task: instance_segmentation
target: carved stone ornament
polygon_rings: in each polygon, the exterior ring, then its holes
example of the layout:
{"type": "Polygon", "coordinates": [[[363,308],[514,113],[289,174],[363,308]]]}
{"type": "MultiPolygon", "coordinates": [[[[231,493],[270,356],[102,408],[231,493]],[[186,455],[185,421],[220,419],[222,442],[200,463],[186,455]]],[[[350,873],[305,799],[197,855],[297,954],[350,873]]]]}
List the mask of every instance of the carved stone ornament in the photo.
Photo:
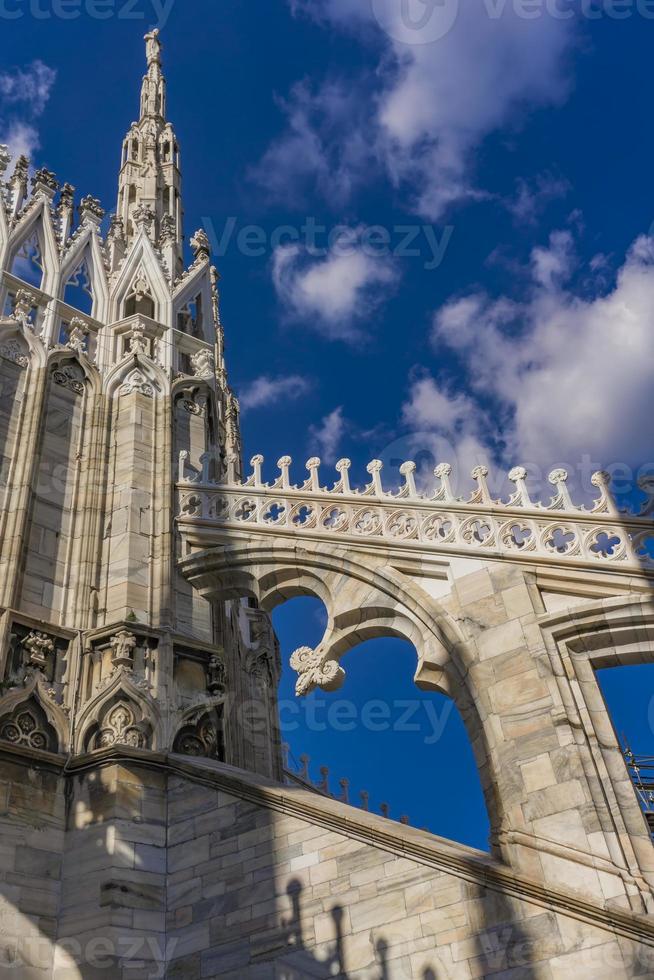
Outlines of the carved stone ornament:
{"type": "Polygon", "coordinates": [[[11,718],[0,721],[0,740],[9,742],[13,745],[48,751],[52,744],[52,739],[47,727],[39,722],[35,711],[31,710],[28,705],[21,705],[11,718]]]}
{"type": "Polygon", "coordinates": [[[52,377],[55,383],[69,390],[78,395],[83,394],[85,387],[85,383],[86,379],[82,371],[76,365],[68,364],[55,369],[52,373],[52,377]]]}
{"type": "Polygon", "coordinates": [[[190,718],[175,738],[173,751],[180,754],[196,757],[222,758],[222,736],[218,729],[217,724],[212,717],[213,713],[200,712],[190,718]]]}
{"type": "Polygon", "coordinates": [[[78,354],[85,353],[87,348],[88,326],[84,320],[75,316],[70,322],[66,330],[67,335],[66,346],[78,354]]]}
{"type": "Polygon", "coordinates": [[[34,667],[43,670],[47,667],[48,658],[54,651],[54,643],[52,639],[44,633],[33,631],[24,639],[22,644],[26,651],[29,657],[28,666],[34,667]]]}
{"type": "Polygon", "coordinates": [[[49,191],[56,193],[59,185],[54,173],[45,168],[36,169],[33,179],[32,177],[32,185],[35,189],[39,189],[39,185],[49,191]]]}
{"type": "Polygon", "coordinates": [[[155,212],[146,204],[141,203],[133,210],[133,220],[138,229],[146,229],[151,225],[155,218],[155,212]]]}
{"type": "Polygon", "coordinates": [[[30,318],[33,310],[37,305],[37,300],[36,296],[27,290],[20,289],[17,293],[14,302],[13,310],[10,317],[25,329],[33,332],[33,325],[30,318]]]}
{"type": "Polygon", "coordinates": [[[4,343],[0,343],[0,357],[12,362],[21,367],[27,367],[30,360],[29,354],[24,349],[16,339],[9,339],[4,343]]]}
{"type": "Polygon", "coordinates": [[[214,377],[215,369],[215,358],[213,352],[205,349],[201,349],[191,356],[191,362],[195,376],[207,380],[214,377]]]}
{"type": "Polygon", "coordinates": [[[210,244],[209,239],[206,233],[203,229],[199,229],[191,239],[190,242],[191,248],[196,258],[196,259],[209,258],[210,254],[210,244]]]}
{"type": "Polygon", "coordinates": [[[319,649],[315,650],[305,646],[297,649],[290,658],[290,665],[299,675],[296,684],[296,692],[297,696],[303,696],[318,688],[328,691],[336,690],[342,683],[345,673],[336,660],[330,658],[319,649]]]}
{"type": "Polygon", "coordinates": [[[125,702],[121,702],[110,710],[103,720],[103,725],[96,737],[95,748],[104,748],[120,744],[142,749],[146,744],[146,739],[144,733],[136,724],[134,714],[125,702]]]}
{"type": "Polygon", "coordinates": [[[212,694],[216,695],[221,694],[225,691],[226,683],[226,668],[223,662],[215,653],[210,659],[207,669],[207,690],[212,694]]]}
{"type": "Polygon", "coordinates": [[[143,325],[138,323],[132,325],[129,336],[129,352],[137,354],[142,354],[147,353],[148,347],[148,342],[145,336],[145,331],[143,325]]]}
{"type": "Polygon", "coordinates": [[[130,670],[133,668],[133,652],[137,645],[137,640],[135,636],[126,630],[122,630],[116,635],[110,638],[110,645],[112,649],[112,662],[115,668],[124,667],[130,670]]]}
{"type": "Polygon", "coordinates": [[[101,202],[97,199],[89,195],[83,198],[80,203],[79,211],[82,218],[89,217],[99,221],[103,219],[105,215],[105,211],[102,207],[101,202]]]}
{"type": "Polygon", "coordinates": [[[176,242],[176,227],[175,220],[172,216],[167,214],[162,218],[159,240],[159,244],[162,246],[173,244],[176,242]]]}
{"type": "Polygon", "coordinates": [[[6,171],[11,160],[11,155],[9,151],[8,146],[4,144],[0,144],[0,176],[2,176],[6,171]]]}
{"type": "Polygon", "coordinates": [[[119,392],[121,396],[126,396],[135,392],[139,393],[148,398],[153,398],[155,393],[154,385],[150,381],[139,369],[134,369],[126,378],[121,387],[119,392]]]}

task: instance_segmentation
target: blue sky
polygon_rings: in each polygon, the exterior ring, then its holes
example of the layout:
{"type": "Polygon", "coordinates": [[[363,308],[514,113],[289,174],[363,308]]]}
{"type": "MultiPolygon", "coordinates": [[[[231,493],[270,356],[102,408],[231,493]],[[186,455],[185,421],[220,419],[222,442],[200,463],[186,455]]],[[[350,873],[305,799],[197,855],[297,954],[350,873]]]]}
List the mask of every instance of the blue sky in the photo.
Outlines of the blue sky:
{"type": "MultiPolygon", "coordinates": [[[[516,462],[528,466],[534,498],[547,493],[549,469],[565,463],[579,499],[589,493],[588,474],[601,465],[612,468],[627,492],[641,468],[654,469],[651,432],[654,286],[652,163],[651,64],[654,21],[646,0],[573,4],[544,0],[527,16],[519,0],[448,0],[440,7],[409,0],[410,26],[398,20],[398,0],[167,0],[0,0],[0,140],[31,151],[34,161],[114,208],[121,139],[137,111],[145,30],[160,23],[169,89],[169,113],[181,140],[187,236],[204,224],[218,253],[231,379],[242,397],[246,457],[262,451],[270,474],[278,457],[291,453],[299,479],[305,459],[317,453],[329,468],[341,455],[353,458],[353,478],[361,480],[371,457],[384,459],[389,481],[401,460],[418,456],[429,469],[444,458],[454,463],[462,486],[473,464],[485,459],[492,467],[491,487],[503,490],[503,474],[516,462]]],[[[348,754],[325,740],[323,761],[337,766],[348,754]]],[[[305,610],[290,631],[296,635],[314,622],[305,610]]],[[[349,776],[365,786],[366,767],[361,760],[349,776]]],[[[405,808],[415,816],[425,800],[414,793],[405,808]]]]}

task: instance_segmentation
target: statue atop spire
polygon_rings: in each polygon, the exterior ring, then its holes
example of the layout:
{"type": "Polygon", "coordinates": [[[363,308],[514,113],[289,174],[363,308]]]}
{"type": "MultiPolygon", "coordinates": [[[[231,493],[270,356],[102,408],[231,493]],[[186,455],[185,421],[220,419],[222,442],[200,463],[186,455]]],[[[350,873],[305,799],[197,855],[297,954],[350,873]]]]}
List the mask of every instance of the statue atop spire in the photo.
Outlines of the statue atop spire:
{"type": "Polygon", "coordinates": [[[160,65],[161,63],[161,50],[162,46],[159,37],[160,32],[159,29],[154,29],[153,31],[145,35],[144,39],[146,42],[146,54],[148,67],[153,64],[160,65]]]}

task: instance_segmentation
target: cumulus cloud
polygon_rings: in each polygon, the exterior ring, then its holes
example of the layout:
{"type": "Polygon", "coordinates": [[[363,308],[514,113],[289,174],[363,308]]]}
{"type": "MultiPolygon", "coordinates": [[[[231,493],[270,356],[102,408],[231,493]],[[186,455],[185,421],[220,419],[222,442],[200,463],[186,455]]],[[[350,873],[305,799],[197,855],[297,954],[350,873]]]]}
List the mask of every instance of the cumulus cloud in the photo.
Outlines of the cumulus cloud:
{"type": "Polygon", "coordinates": [[[354,340],[362,335],[358,321],[372,313],[397,281],[398,273],[389,256],[371,254],[360,241],[360,229],[351,229],[349,233],[333,244],[325,255],[315,256],[302,246],[295,244],[278,247],[273,256],[272,276],[277,295],[288,316],[331,339],[354,340]]]}
{"type": "Polygon", "coordinates": [[[285,106],[288,122],[286,132],[271,147],[260,170],[270,187],[293,189],[299,178],[314,179],[317,191],[340,200],[361,181],[369,178],[373,162],[400,188],[406,188],[416,211],[430,220],[437,220],[451,203],[485,196],[475,182],[474,151],[488,134],[519,121],[524,110],[562,102],[569,88],[567,58],[575,38],[574,22],[545,16],[525,20],[511,4],[458,0],[435,5],[412,0],[411,21],[401,0],[290,0],[293,12],[313,17],[316,21],[373,39],[383,50],[376,70],[357,80],[328,81],[321,89],[295,88],[285,106]]]}
{"type": "Polygon", "coordinates": [[[339,455],[339,450],[346,428],[346,421],[343,414],[343,407],[339,406],[323,418],[319,425],[310,427],[311,446],[317,446],[321,458],[328,463],[334,463],[339,455]]]}
{"type": "MultiPolygon", "coordinates": [[[[435,314],[431,341],[438,352],[449,351],[459,362],[465,381],[466,394],[454,393],[430,375],[415,379],[404,412],[404,422],[429,428],[448,437],[467,460],[484,452],[487,458],[509,465],[520,463],[545,474],[554,466],[565,465],[574,475],[604,466],[637,468],[654,462],[649,420],[654,404],[650,367],[654,361],[654,239],[644,236],[634,241],[611,287],[601,285],[593,296],[580,296],[570,283],[579,264],[570,232],[554,232],[547,247],[533,249],[527,295],[519,301],[476,293],[453,299],[435,314]]],[[[626,471],[618,468],[615,474],[626,477],[626,471]]]]}
{"type": "Polygon", "coordinates": [[[307,393],[310,387],[308,380],[302,376],[296,375],[273,377],[263,375],[246,384],[240,389],[239,400],[242,409],[247,410],[265,407],[279,402],[283,400],[294,401],[307,393]]]}
{"type": "Polygon", "coordinates": [[[14,158],[22,154],[31,158],[40,145],[37,123],[39,118],[44,112],[56,78],[56,72],[42,62],[37,60],[25,68],[0,73],[0,143],[7,144],[14,158]]]}

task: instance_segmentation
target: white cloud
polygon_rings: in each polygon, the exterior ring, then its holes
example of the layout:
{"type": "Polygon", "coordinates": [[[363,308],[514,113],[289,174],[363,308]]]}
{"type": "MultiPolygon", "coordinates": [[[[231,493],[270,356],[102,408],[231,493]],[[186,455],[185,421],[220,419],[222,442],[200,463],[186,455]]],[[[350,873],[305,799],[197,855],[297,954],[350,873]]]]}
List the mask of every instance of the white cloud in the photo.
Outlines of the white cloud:
{"type": "MultiPolygon", "coordinates": [[[[285,107],[288,120],[287,132],[273,144],[260,170],[270,188],[293,190],[299,178],[311,180],[325,197],[340,199],[369,175],[376,160],[397,186],[408,188],[414,209],[430,220],[437,220],[452,202],[485,196],[475,184],[474,151],[488,134],[519,121],[524,110],[561,102],[568,91],[567,57],[575,38],[574,22],[547,16],[524,19],[512,4],[457,0],[434,5],[425,27],[427,33],[440,19],[456,14],[452,27],[431,43],[419,43],[430,35],[409,30],[401,20],[401,0],[375,0],[370,4],[355,0],[291,0],[291,10],[311,16],[318,22],[354,32],[384,46],[376,72],[356,80],[330,81],[315,93],[305,85],[295,89],[285,107]]],[[[415,12],[425,11],[425,3],[412,0],[415,12]]]]}
{"type": "Polygon", "coordinates": [[[40,145],[39,135],[36,123],[44,111],[56,78],[56,72],[42,62],[37,60],[25,68],[9,72],[0,72],[0,142],[8,145],[15,160],[21,154],[31,158],[40,145]]]}
{"type": "Polygon", "coordinates": [[[578,263],[569,232],[553,233],[548,247],[532,251],[531,282],[527,296],[519,302],[475,293],[452,301],[435,314],[432,339],[435,350],[449,349],[459,360],[465,379],[466,394],[453,393],[432,377],[415,380],[404,413],[404,421],[444,434],[467,460],[474,445],[485,447],[487,457],[509,466],[519,463],[546,476],[550,467],[565,465],[573,476],[583,470],[622,464],[633,467],[654,463],[650,419],[654,404],[651,376],[654,359],[654,240],[643,236],[634,242],[610,289],[602,284],[591,297],[580,296],[567,284],[578,263]]]}
{"type": "Polygon", "coordinates": [[[311,445],[317,445],[321,458],[327,463],[333,463],[338,459],[340,445],[346,429],[346,421],[343,414],[343,407],[339,406],[323,418],[319,426],[310,426],[311,445]]]}
{"type": "Polygon", "coordinates": [[[284,400],[289,401],[296,400],[309,391],[310,386],[308,380],[298,375],[283,376],[274,378],[264,375],[239,388],[239,402],[243,410],[261,408],[284,400]]]}
{"type": "Polygon", "coordinates": [[[272,272],[275,289],[287,315],[331,339],[355,340],[361,334],[356,322],[371,314],[385,296],[383,286],[387,291],[397,282],[398,274],[390,258],[373,254],[366,250],[360,241],[360,229],[351,229],[348,235],[335,242],[326,255],[318,257],[311,255],[307,249],[297,244],[278,247],[274,253],[272,272]]]}

